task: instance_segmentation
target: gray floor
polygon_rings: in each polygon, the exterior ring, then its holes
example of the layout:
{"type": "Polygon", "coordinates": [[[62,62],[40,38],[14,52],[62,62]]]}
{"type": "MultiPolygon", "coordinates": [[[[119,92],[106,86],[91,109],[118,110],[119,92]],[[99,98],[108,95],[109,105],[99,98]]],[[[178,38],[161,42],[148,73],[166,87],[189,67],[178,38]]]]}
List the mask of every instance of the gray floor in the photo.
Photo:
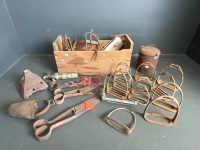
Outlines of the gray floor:
{"type": "MultiPolygon", "coordinates": [[[[113,129],[105,123],[104,118],[113,109],[122,106],[104,102],[100,102],[93,111],[87,112],[77,119],[53,131],[50,139],[44,142],[38,142],[34,135],[34,131],[32,125],[35,120],[28,120],[15,118],[8,115],[8,107],[11,103],[18,102],[23,100],[16,86],[22,74],[23,70],[28,69],[41,76],[46,72],[56,72],[56,68],[55,61],[53,56],[25,56],[5,74],[0,79],[0,88],[1,100],[0,127],[0,150],[9,150],[13,149],[20,150],[55,150],[72,149],[76,150],[80,149],[91,150],[95,149],[100,150],[104,149],[111,150],[121,149],[154,150],[160,149],[169,150],[195,150],[200,149],[200,134],[199,130],[200,118],[199,116],[200,112],[200,92],[199,88],[200,84],[200,66],[188,57],[184,55],[162,55],[159,61],[157,71],[158,72],[165,66],[170,63],[180,64],[184,72],[184,83],[182,87],[184,94],[184,99],[179,116],[174,125],[170,127],[160,126],[146,122],[143,118],[144,107],[141,106],[129,107],[135,112],[137,120],[136,126],[131,135],[126,136],[113,129]]],[[[84,97],[69,98],[65,100],[64,104],[55,106],[46,114],[39,118],[51,119],[66,109],[79,103],[85,99],[90,98],[92,95],[88,95],[84,97]]],[[[40,91],[29,98],[32,99],[49,99],[54,95],[48,91],[40,91]]],[[[133,57],[131,65],[133,69],[136,64],[137,58],[133,57]]],[[[97,90],[96,93],[100,93],[97,90]]]]}

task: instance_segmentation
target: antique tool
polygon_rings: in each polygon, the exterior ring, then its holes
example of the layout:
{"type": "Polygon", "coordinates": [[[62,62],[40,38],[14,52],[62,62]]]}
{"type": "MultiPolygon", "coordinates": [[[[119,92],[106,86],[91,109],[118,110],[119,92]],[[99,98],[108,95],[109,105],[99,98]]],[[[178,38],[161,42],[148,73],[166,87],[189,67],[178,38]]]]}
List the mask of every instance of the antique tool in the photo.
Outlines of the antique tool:
{"type": "Polygon", "coordinates": [[[104,81],[104,86],[102,92],[102,100],[107,102],[120,104],[127,105],[134,105],[134,106],[138,104],[138,102],[136,101],[131,101],[124,99],[126,100],[114,98],[110,98],[106,96],[106,90],[107,78],[107,74],[104,81]]]}
{"type": "MultiPolygon", "coordinates": [[[[172,75],[166,72],[163,72],[159,74],[152,84],[151,89],[151,90],[155,95],[160,96],[165,95],[169,95],[169,94],[165,92],[167,91],[162,90],[161,87],[157,88],[159,86],[156,85],[156,81],[162,76],[166,77],[171,80],[165,83],[171,82],[170,83],[172,82],[175,83],[175,81],[172,75]]],[[[165,87],[169,87],[170,84],[165,84],[165,87]]],[[[172,91],[174,91],[173,89],[172,91]]]]}
{"type": "Polygon", "coordinates": [[[117,108],[115,109],[109,113],[105,119],[108,124],[115,129],[120,132],[126,135],[129,135],[132,131],[134,128],[136,124],[136,118],[134,112],[128,108],[117,108]],[[119,110],[124,110],[128,112],[132,115],[133,119],[133,120],[130,127],[129,127],[126,125],[112,118],[111,119],[111,115],[115,112],[119,110]],[[116,126],[116,125],[120,126],[124,128],[124,130],[123,130],[116,126]]]}
{"type": "Polygon", "coordinates": [[[137,101],[139,104],[144,105],[148,104],[150,98],[150,94],[146,86],[140,83],[139,83],[136,81],[133,85],[131,89],[131,90],[128,95],[128,99],[131,101],[137,101]]]}
{"type": "Polygon", "coordinates": [[[65,50],[71,51],[75,49],[76,43],[76,38],[74,43],[73,46],[70,38],[70,36],[69,38],[66,34],[65,36],[62,40],[65,50]]]}
{"type": "MultiPolygon", "coordinates": [[[[160,73],[163,73],[165,71],[166,73],[166,70],[172,68],[178,70],[180,73],[180,77],[176,79],[180,79],[180,83],[177,83],[177,81],[174,82],[180,87],[182,86],[184,78],[184,75],[182,70],[180,66],[175,64],[169,64],[171,65],[167,66],[164,68],[163,69],[160,73]]],[[[157,84],[161,85],[162,84],[168,82],[166,80],[160,79],[160,76],[157,80],[157,84]]],[[[173,85],[168,85],[168,87],[167,88],[172,90],[176,87],[171,86],[173,85]]]]}
{"type": "MultiPolygon", "coordinates": [[[[151,99],[153,100],[157,98],[154,96],[159,94],[157,94],[158,92],[156,91],[161,91],[159,90],[163,88],[161,87],[168,87],[167,84],[172,85],[174,87],[175,87],[172,94],[171,95],[168,93],[164,93],[166,94],[160,95],[163,93],[160,93],[159,96],[168,95],[175,97],[175,93],[179,92],[180,93],[180,97],[176,96],[181,100],[179,100],[176,98],[177,102],[178,102],[179,106],[180,107],[183,101],[183,93],[180,87],[176,84],[172,82],[165,82],[167,83],[162,83],[164,84],[160,85],[156,88],[155,89],[153,93],[151,99]],[[175,90],[176,89],[178,90],[175,90]]],[[[166,105],[160,105],[159,103],[155,102],[151,103],[153,104],[160,107],[172,112],[176,112],[177,108],[176,109],[176,105],[172,104],[170,104],[171,106],[170,108],[165,106],[166,105]]],[[[163,102],[164,100],[167,105],[169,103],[168,99],[164,98],[163,97],[163,102]]]]}
{"type": "Polygon", "coordinates": [[[76,47],[76,42],[77,44],[76,36],[74,42],[72,46],[72,51],[74,51],[76,47]]]}
{"type": "Polygon", "coordinates": [[[101,75],[97,76],[91,77],[86,77],[86,76],[78,80],[73,81],[69,81],[65,83],[59,84],[58,85],[57,81],[49,82],[49,87],[50,91],[54,90],[58,88],[64,88],[71,87],[80,86],[84,86],[91,85],[97,82],[100,82],[101,78],[101,75]]]}
{"type": "Polygon", "coordinates": [[[102,47],[99,41],[99,36],[98,35],[94,33],[93,29],[91,29],[91,32],[86,32],[85,35],[85,48],[86,52],[88,49],[88,44],[92,44],[97,45],[97,50],[102,50],[102,47]],[[96,40],[97,41],[93,41],[92,38],[93,36],[96,40]],[[88,40],[87,36],[88,37],[89,34],[89,40],[88,40]]]}
{"type": "Polygon", "coordinates": [[[29,70],[24,70],[23,75],[19,82],[18,87],[23,98],[26,99],[28,98],[34,93],[41,90],[47,89],[48,86],[47,85],[42,79],[41,77],[34,73],[33,73],[29,70]]]}
{"type": "Polygon", "coordinates": [[[66,92],[65,92],[61,89],[59,89],[55,90],[54,95],[55,93],[54,99],[48,100],[27,100],[22,102],[14,103],[9,106],[9,114],[14,117],[29,119],[34,119],[34,118],[42,115],[47,112],[50,108],[51,107],[56,104],[61,104],[63,103],[65,98],[70,97],[82,95],[89,94],[93,94],[89,91],[91,91],[100,86],[101,84],[100,82],[89,86],[66,92]],[[46,104],[46,105],[42,111],[37,112],[38,108],[38,103],[40,102],[45,102],[46,104]]]}
{"type": "MultiPolygon", "coordinates": [[[[179,113],[180,109],[180,107],[178,101],[172,96],[167,95],[163,95],[163,96],[158,97],[155,99],[149,102],[146,107],[144,113],[144,119],[149,122],[156,124],[167,126],[172,126],[175,121],[179,113]],[[156,108],[162,113],[154,112],[149,112],[149,108],[156,103],[160,105],[156,105],[156,108]],[[173,110],[173,113],[174,114],[167,114],[168,112],[172,112],[171,109],[171,107],[177,108],[173,110]],[[162,117],[162,121],[160,120],[162,117]],[[175,105],[176,107],[173,106],[175,105]],[[164,121],[165,120],[167,121],[164,121]]],[[[150,110],[154,110],[156,109],[152,109],[150,110]]]]}
{"type": "Polygon", "coordinates": [[[110,75],[110,77],[108,78],[106,90],[107,92],[108,93],[118,98],[122,99],[126,99],[128,95],[130,86],[131,86],[133,80],[132,79],[131,75],[131,71],[129,67],[126,63],[120,63],[116,66],[114,74],[110,75]]]}
{"type": "Polygon", "coordinates": [[[89,99],[84,101],[78,105],[67,110],[60,115],[55,118],[54,119],[49,121],[44,119],[40,119],[35,122],[33,126],[33,127],[35,131],[35,135],[37,139],[41,142],[42,141],[48,140],[50,138],[51,134],[54,129],[63,125],[70,122],[71,121],[77,118],[87,111],[91,109],[97,104],[99,103],[100,99],[96,97],[89,99]],[[65,118],[69,113],[73,113],[73,115],[67,118],[65,118]]]}
{"type": "Polygon", "coordinates": [[[67,38],[69,39],[67,39],[69,44],[70,50],[72,50],[72,45],[70,37],[67,38]]]}
{"type": "Polygon", "coordinates": [[[129,84],[126,78],[125,74],[112,74],[108,79],[106,89],[107,93],[108,93],[118,98],[122,99],[126,99],[128,95],[129,85],[129,84]]]}
{"type": "Polygon", "coordinates": [[[135,76],[134,76],[136,81],[138,81],[146,83],[151,85],[154,80],[156,75],[156,71],[154,66],[149,62],[145,62],[141,64],[137,67],[135,74],[135,76]],[[138,71],[142,66],[142,70],[144,70],[144,71],[140,71],[142,72],[146,72],[145,71],[146,68],[147,69],[151,68],[153,71],[150,71],[152,72],[147,75],[152,75],[150,77],[146,76],[144,76],[138,75],[138,71]]]}
{"type": "Polygon", "coordinates": [[[63,39],[62,37],[63,46],[65,50],[68,50],[70,48],[69,45],[67,38],[67,35],[65,35],[63,39]]]}
{"type": "Polygon", "coordinates": [[[132,79],[131,76],[131,70],[128,64],[123,62],[121,62],[116,66],[114,74],[115,73],[120,74],[124,73],[129,75],[130,79],[132,79]]]}
{"type": "Polygon", "coordinates": [[[70,73],[66,74],[60,73],[62,74],[58,73],[51,74],[49,73],[45,73],[47,74],[43,76],[43,79],[52,79],[50,80],[55,81],[59,79],[63,79],[76,78],[78,77],[78,74],[76,73],[70,73]]]}
{"type": "Polygon", "coordinates": [[[63,103],[65,98],[70,97],[82,95],[87,94],[91,94],[93,93],[89,93],[89,92],[98,87],[103,83],[100,82],[96,83],[95,83],[89,86],[84,87],[77,90],[78,89],[70,91],[66,92],[65,93],[63,89],[56,89],[54,92],[55,95],[54,98],[56,104],[61,104],[63,103]]]}
{"type": "Polygon", "coordinates": [[[121,62],[116,66],[115,71],[116,72],[120,72],[127,73],[131,74],[131,70],[128,64],[123,62],[121,62]]]}
{"type": "MultiPolygon", "coordinates": [[[[175,97],[175,93],[178,92],[180,92],[180,98],[179,102],[176,97],[177,102],[178,101],[179,107],[181,106],[183,99],[183,93],[180,87],[176,84],[174,79],[172,75],[166,72],[161,72],[163,73],[160,73],[154,81],[151,88],[152,94],[151,100],[152,100],[156,99],[156,95],[158,97],[168,95],[166,96],[171,96],[175,97]],[[161,75],[162,76],[166,77],[171,80],[170,81],[165,79],[163,83],[163,84],[156,86],[156,83],[158,79],[161,79],[161,75]],[[168,88],[170,87],[175,87],[173,88],[168,88]]],[[[171,104],[168,105],[171,105],[171,107],[168,107],[164,105],[162,105],[156,102],[151,103],[159,107],[169,111],[171,112],[175,112],[177,111],[177,107],[175,103],[175,105],[171,103],[171,104]]],[[[163,97],[163,102],[164,100],[167,105],[169,102],[168,99],[164,98],[163,97]]]]}
{"type": "Polygon", "coordinates": [[[116,66],[114,74],[120,75],[118,74],[124,74],[128,82],[129,89],[131,87],[133,83],[133,79],[131,75],[131,71],[130,67],[127,63],[121,62],[116,66]]]}

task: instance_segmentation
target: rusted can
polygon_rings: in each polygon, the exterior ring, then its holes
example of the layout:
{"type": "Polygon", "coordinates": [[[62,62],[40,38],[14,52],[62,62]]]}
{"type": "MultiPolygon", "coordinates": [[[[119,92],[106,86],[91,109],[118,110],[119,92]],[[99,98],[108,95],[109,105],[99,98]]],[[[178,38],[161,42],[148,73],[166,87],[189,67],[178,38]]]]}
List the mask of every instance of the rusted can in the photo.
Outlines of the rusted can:
{"type": "Polygon", "coordinates": [[[155,68],[156,68],[158,60],[159,60],[159,57],[161,53],[159,49],[154,46],[150,45],[146,45],[148,46],[142,46],[140,49],[138,57],[137,66],[138,71],[143,73],[145,74],[149,74],[154,73],[154,69],[155,68]],[[151,63],[154,67],[154,68],[153,67],[149,66],[142,66],[140,65],[144,63],[144,62],[148,62],[151,63]]]}

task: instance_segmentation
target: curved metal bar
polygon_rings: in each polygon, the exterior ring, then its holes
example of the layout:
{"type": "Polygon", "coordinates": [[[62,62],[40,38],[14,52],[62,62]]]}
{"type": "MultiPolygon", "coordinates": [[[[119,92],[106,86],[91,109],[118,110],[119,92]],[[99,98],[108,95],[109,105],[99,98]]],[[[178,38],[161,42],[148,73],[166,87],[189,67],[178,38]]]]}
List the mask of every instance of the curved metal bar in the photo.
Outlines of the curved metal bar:
{"type": "Polygon", "coordinates": [[[102,50],[102,47],[99,41],[99,36],[97,34],[96,35],[92,29],[91,28],[91,32],[86,32],[85,35],[85,49],[87,52],[88,48],[88,44],[87,46],[88,43],[97,45],[101,48],[99,49],[102,50]],[[92,41],[92,37],[93,37],[97,40],[96,41],[92,41]],[[87,36],[89,34],[90,39],[88,41],[87,36]]]}
{"type": "Polygon", "coordinates": [[[174,84],[175,82],[175,81],[174,77],[170,74],[166,72],[163,72],[161,73],[157,76],[152,84],[152,88],[153,88],[157,87],[155,86],[157,82],[158,79],[159,81],[160,77],[161,76],[165,76],[169,78],[174,84]]]}
{"type": "MultiPolygon", "coordinates": [[[[171,64],[167,66],[162,69],[160,73],[163,73],[167,68],[171,68],[175,69],[179,71],[181,75],[181,80],[180,84],[177,84],[176,80],[175,82],[176,84],[180,86],[178,87],[181,87],[183,83],[184,79],[184,74],[180,66],[175,64],[171,64]]],[[[167,81],[158,79],[157,82],[158,84],[162,84],[163,83],[167,81]]],[[[168,88],[172,88],[174,87],[170,87],[168,88]]]]}
{"type": "Polygon", "coordinates": [[[134,128],[136,124],[136,117],[133,111],[128,108],[117,108],[115,109],[109,113],[105,119],[108,124],[115,129],[120,132],[126,135],[129,135],[132,131],[134,128]],[[131,125],[129,128],[127,125],[126,125],[112,118],[111,119],[111,115],[115,112],[119,110],[124,110],[130,113],[134,119],[132,120],[134,120],[131,125]],[[113,124],[112,125],[111,121],[114,122],[114,123],[119,125],[125,129],[125,131],[124,131],[113,124]]]}
{"type": "MultiPolygon", "coordinates": [[[[155,89],[152,95],[151,100],[154,100],[156,98],[154,96],[159,89],[161,89],[161,87],[167,87],[168,84],[173,85],[175,87],[173,91],[172,95],[169,96],[173,96],[174,97],[176,92],[179,91],[180,93],[180,97],[181,95],[180,101],[178,101],[180,107],[183,101],[183,92],[181,88],[175,83],[171,82],[166,82],[168,83],[165,83],[161,85],[160,85],[156,88],[155,89]],[[177,90],[178,91],[175,90],[176,88],[177,90]]],[[[169,95],[168,93],[164,95],[169,95]]],[[[166,101],[168,100],[166,99],[165,99],[166,101]]],[[[159,95],[162,96],[163,96],[163,95],[159,95]]]]}
{"type": "Polygon", "coordinates": [[[128,95],[129,85],[129,84],[125,76],[125,74],[112,74],[108,79],[106,89],[107,93],[111,94],[112,95],[121,99],[126,99],[128,95]],[[113,77],[114,82],[113,80],[113,84],[114,85],[110,86],[110,81],[113,77]],[[121,76],[120,78],[122,77],[122,79],[119,79],[118,75],[119,76],[121,76]],[[118,80],[123,80],[121,82],[118,80]]]}
{"type": "Polygon", "coordinates": [[[146,86],[140,83],[136,83],[139,81],[137,81],[133,84],[133,88],[132,86],[131,91],[128,96],[128,99],[131,100],[137,101],[139,104],[143,105],[147,105],[149,101],[150,97],[150,95],[149,91],[146,86]],[[140,90],[133,89],[136,87],[140,88],[140,90]],[[147,97],[146,99],[139,96],[143,96],[147,97]]]}
{"type": "Polygon", "coordinates": [[[168,126],[172,126],[176,119],[177,119],[180,109],[180,107],[178,101],[172,96],[167,95],[163,95],[163,96],[158,97],[150,102],[146,107],[144,111],[144,119],[149,122],[152,123],[160,125],[168,126]],[[160,113],[148,112],[149,107],[153,104],[154,106],[157,101],[158,106],[157,104],[156,106],[159,108],[161,108],[165,110],[170,111],[171,105],[172,107],[171,103],[165,103],[167,102],[163,99],[168,99],[168,102],[174,102],[176,105],[176,111],[173,112],[175,113],[174,116],[172,118],[169,116],[165,114],[160,113]],[[148,116],[150,116],[166,119],[167,121],[167,122],[155,120],[151,118],[153,117],[149,118],[148,116]]]}
{"type": "Polygon", "coordinates": [[[146,81],[148,81],[148,80],[144,80],[142,79],[148,78],[150,82],[151,84],[154,80],[156,75],[156,71],[154,66],[152,66],[154,65],[149,62],[145,62],[141,64],[137,67],[134,77],[135,77],[135,80],[138,80],[142,82],[148,83],[150,83],[146,81]],[[150,74],[154,74],[153,75],[152,77],[146,77],[137,75],[138,71],[139,68],[143,66],[149,66],[153,68],[154,72],[150,74]]]}

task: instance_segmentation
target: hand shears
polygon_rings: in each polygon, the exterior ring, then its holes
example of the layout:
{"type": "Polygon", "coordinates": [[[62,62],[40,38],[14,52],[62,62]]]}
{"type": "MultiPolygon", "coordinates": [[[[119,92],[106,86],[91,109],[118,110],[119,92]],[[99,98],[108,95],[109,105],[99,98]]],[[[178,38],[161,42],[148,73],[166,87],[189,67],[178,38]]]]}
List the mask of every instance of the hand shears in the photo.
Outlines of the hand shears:
{"type": "Polygon", "coordinates": [[[54,100],[56,104],[61,104],[63,103],[65,98],[70,97],[78,96],[86,94],[93,94],[89,92],[101,85],[103,83],[98,82],[98,83],[93,84],[89,86],[87,86],[83,88],[78,89],[66,92],[65,93],[63,89],[56,89],[54,92],[54,100]]]}
{"type": "Polygon", "coordinates": [[[59,89],[64,88],[70,87],[81,86],[86,86],[91,85],[97,82],[100,82],[100,80],[102,76],[103,75],[98,75],[96,76],[91,77],[86,77],[86,76],[82,78],[81,78],[78,80],[70,81],[63,83],[59,83],[56,81],[50,82],[48,83],[49,87],[49,90],[52,91],[58,88],[61,88],[59,89]]]}
{"type": "Polygon", "coordinates": [[[98,103],[99,103],[100,99],[97,97],[95,97],[84,101],[78,105],[67,110],[60,115],[53,119],[49,121],[44,119],[40,119],[36,121],[33,125],[33,127],[35,131],[35,135],[38,140],[41,141],[47,140],[51,136],[51,132],[56,128],[65,124],[75,119],[81,115],[85,112],[91,109],[98,103]],[[62,119],[67,116],[65,115],[71,114],[69,113],[73,113],[73,115],[65,119],[62,119]]]}
{"type": "Polygon", "coordinates": [[[92,85],[81,88],[74,90],[66,92],[65,93],[63,89],[56,89],[54,92],[54,99],[50,100],[44,100],[47,102],[47,106],[41,111],[36,113],[35,116],[36,117],[41,115],[47,112],[51,106],[55,105],[56,104],[62,104],[64,102],[65,98],[77,96],[88,94],[94,94],[89,91],[91,91],[98,87],[103,83],[99,82],[98,82],[93,84],[92,85]]]}

